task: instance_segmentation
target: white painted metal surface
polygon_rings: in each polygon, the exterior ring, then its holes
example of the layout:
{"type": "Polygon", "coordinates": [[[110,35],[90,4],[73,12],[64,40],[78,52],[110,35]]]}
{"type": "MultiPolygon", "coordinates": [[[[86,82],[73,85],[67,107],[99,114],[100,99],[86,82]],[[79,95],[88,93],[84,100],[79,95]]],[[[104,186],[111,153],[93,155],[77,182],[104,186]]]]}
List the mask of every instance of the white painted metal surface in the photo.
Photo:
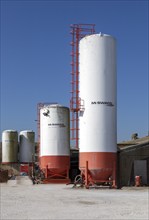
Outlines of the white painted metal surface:
{"type": "Polygon", "coordinates": [[[34,161],[35,147],[35,133],[33,131],[29,130],[24,130],[26,131],[21,131],[19,135],[20,144],[19,157],[19,161],[22,162],[28,163],[34,161]]]}
{"type": "Polygon", "coordinates": [[[3,130],[2,137],[2,162],[6,163],[9,162],[17,162],[18,160],[18,135],[17,131],[13,130],[5,130],[4,132],[3,130]]]}
{"type": "Polygon", "coordinates": [[[84,103],[84,108],[80,113],[80,152],[116,152],[117,150],[116,144],[117,140],[116,117],[116,42],[114,38],[108,35],[102,34],[95,34],[83,38],[80,42],[79,48],[80,56],[80,93],[81,103],[84,103]]]}
{"type": "Polygon", "coordinates": [[[70,155],[70,128],[69,109],[65,107],[55,104],[57,105],[49,105],[42,108],[41,107],[40,114],[40,156],[59,155],[70,155]]]}

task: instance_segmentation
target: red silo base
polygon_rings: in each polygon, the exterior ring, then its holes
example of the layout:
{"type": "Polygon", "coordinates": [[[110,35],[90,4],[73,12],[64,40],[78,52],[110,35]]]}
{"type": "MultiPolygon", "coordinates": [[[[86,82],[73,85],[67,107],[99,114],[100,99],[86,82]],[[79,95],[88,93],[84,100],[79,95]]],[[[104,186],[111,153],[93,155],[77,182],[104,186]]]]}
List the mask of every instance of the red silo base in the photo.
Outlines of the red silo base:
{"type": "Polygon", "coordinates": [[[70,160],[70,156],[44,156],[40,157],[40,167],[43,171],[45,175],[45,182],[50,183],[62,183],[66,182],[66,183],[70,182],[69,178],[70,160]]]}
{"type": "Polygon", "coordinates": [[[84,152],[79,154],[79,164],[81,172],[85,179],[85,184],[86,186],[96,184],[108,183],[112,183],[112,187],[116,187],[116,167],[117,155],[116,153],[106,152],[84,152]]]}

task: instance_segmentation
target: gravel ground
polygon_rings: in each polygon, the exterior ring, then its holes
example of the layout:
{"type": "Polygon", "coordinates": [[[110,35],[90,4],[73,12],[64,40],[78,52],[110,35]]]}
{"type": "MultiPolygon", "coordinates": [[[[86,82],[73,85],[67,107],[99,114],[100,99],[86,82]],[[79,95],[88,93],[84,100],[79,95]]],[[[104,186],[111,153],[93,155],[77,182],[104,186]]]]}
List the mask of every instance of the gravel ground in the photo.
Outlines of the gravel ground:
{"type": "Polygon", "coordinates": [[[16,182],[12,179],[11,182],[1,184],[0,187],[0,214],[1,220],[6,220],[10,219],[17,220],[31,220],[36,219],[41,220],[56,219],[77,219],[81,220],[86,219],[106,219],[113,220],[117,219],[142,220],[149,220],[149,187],[127,187],[120,190],[110,189],[84,189],[76,188],[78,189],[72,188],[72,185],[58,184],[32,185],[32,183],[28,181],[16,182]]]}

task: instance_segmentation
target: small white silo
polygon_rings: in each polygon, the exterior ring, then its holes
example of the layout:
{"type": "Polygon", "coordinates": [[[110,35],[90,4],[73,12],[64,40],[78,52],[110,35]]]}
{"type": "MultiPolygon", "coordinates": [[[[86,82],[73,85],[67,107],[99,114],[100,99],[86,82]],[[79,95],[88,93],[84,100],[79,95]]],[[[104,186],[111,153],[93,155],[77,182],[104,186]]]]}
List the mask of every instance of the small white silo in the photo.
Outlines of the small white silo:
{"type": "Polygon", "coordinates": [[[19,149],[19,161],[22,163],[29,163],[34,162],[35,148],[35,133],[31,130],[23,130],[25,131],[21,131],[19,135],[20,148],[19,149]]]}
{"type": "Polygon", "coordinates": [[[69,171],[70,163],[70,123],[69,108],[56,104],[51,104],[53,105],[48,105],[41,108],[40,111],[40,165],[41,169],[45,169],[47,166],[49,170],[54,170],[55,176],[58,174],[58,176],[63,173],[65,177],[68,169],[69,171]]]}
{"type": "Polygon", "coordinates": [[[2,163],[14,163],[18,162],[18,132],[15,130],[5,130],[4,132],[3,130],[2,137],[2,163]]]}

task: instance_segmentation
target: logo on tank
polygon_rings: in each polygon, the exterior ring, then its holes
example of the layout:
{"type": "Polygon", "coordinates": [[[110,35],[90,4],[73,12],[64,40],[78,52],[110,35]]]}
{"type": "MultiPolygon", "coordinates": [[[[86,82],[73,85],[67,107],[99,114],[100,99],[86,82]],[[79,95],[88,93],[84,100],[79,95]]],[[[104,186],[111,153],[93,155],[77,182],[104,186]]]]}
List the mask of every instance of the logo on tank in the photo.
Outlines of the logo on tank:
{"type": "Polygon", "coordinates": [[[91,104],[97,105],[95,104],[100,105],[105,105],[111,107],[115,106],[114,105],[112,102],[106,101],[92,101],[91,104]]]}

